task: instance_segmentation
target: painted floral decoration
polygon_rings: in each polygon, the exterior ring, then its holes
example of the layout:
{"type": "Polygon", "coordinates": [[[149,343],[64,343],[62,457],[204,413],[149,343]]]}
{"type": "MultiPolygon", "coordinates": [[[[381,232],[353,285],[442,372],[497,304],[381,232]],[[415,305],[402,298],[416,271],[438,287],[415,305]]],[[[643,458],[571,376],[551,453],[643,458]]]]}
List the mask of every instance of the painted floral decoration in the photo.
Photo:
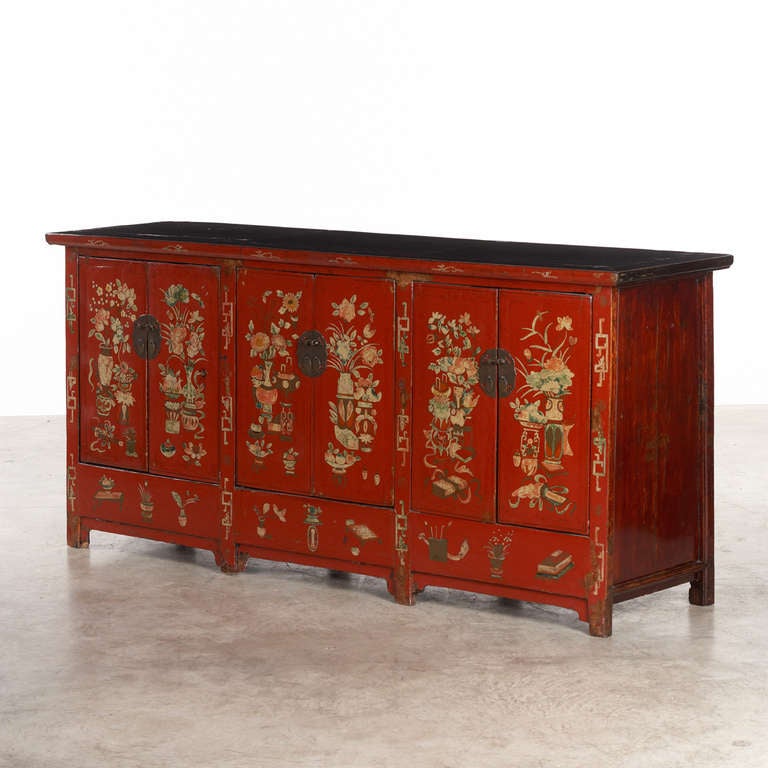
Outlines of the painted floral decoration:
{"type": "Polygon", "coordinates": [[[435,375],[428,407],[432,417],[431,425],[425,432],[427,452],[424,458],[425,465],[433,470],[431,476],[433,492],[441,497],[452,496],[467,504],[471,497],[471,488],[462,475],[472,476],[471,462],[473,454],[468,448],[467,434],[470,430],[471,415],[480,398],[474,387],[479,383],[479,368],[477,357],[481,351],[474,341],[480,330],[473,324],[469,313],[465,312],[457,318],[448,318],[443,312],[433,312],[428,320],[427,342],[433,345],[432,352],[435,358],[427,366],[435,375]]]}
{"type": "MultiPolygon", "coordinates": [[[[167,307],[165,321],[161,323],[161,333],[167,352],[164,360],[157,363],[161,378],[159,387],[165,398],[165,432],[170,435],[179,435],[182,429],[193,434],[198,441],[204,432],[203,421],[205,417],[205,354],[203,345],[205,341],[205,319],[201,311],[206,307],[202,297],[182,284],[172,284],[162,292],[163,301],[167,307]]],[[[183,460],[201,467],[201,458],[207,454],[201,443],[184,443],[183,460]]],[[[161,453],[168,459],[176,453],[172,446],[161,453]]]]}
{"type": "Polygon", "coordinates": [[[575,375],[568,365],[578,338],[573,334],[573,320],[568,314],[550,319],[548,311],[541,310],[536,313],[530,325],[523,328],[522,342],[526,343],[521,356],[515,359],[517,371],[524,382],[517,390],[517,397],[509,403],[520,426],[520,445],[511,458],[513,466],[520,469],[523,476],[522,483],[511,494],[507,504],[515,510],[525,500],[529,509],[544,510],[544,505],[561,515],[574,507],[568,498],[569,488],[552,478],[566,474],[566,458],[574,454],[568,438],[573,425],[565,423],[567,397],[571,392],[575,375]]]}
{"type": "Polygon", "coordinates": [[[556,396],[560,396],[568,393],[573,383],[573,373],[568,365],[572,347],[578,342],[572,334],[572,319],[568,316],[558,317],[556,322],[546,320],[547,311],[540,311],[535,316],[530,327],[523,329],[525,334],[520,340],[530,342],[523,352],[523,360],[516,360],[518,371],[524,375],[528,391],[556,396]]]}
{"type": "Polygon", "coordinates": [[[89,308],[91,314],[89,336],[97,339],[103,347],[111,348],[115,355],[123,354],[131,352],[129,331],[138,314],[135,291],[118,278],[103,286],[93,282],[92,287],[93,291],[89,308]]]}
{"type": "MultiPolygon", "coordinates": [[[[250,358],[259,358],[262,362],[273,361],[278,357],[287,358],[290,354],[289,350],[298,338],[298,334],[294,330],[298,322],[298,313],[303,292],[285,292],[279,289],[273,294],[280,300],[277,311],[278,317],[271,321],[268,330],[262,329],[257,330],[252,319],[248,324],[248,332],[245,337],[249,344],[250,358]]],[[[266,305],[273,293],[270,289],[262,293],[262,302],[266,305]]]]}
{"type": "MultiPolygon", "coordinates": [[[[267,441],[266,436],[273,436],[288,442],[292,441],[294,428],[293,394],[300,386],[300,379],[294,371],[292,350],[299,337],[297,330],[302,291],[269,290],[263,292],[261,298],[262,304],[270,306],[270,319],[259,329],[251,318],[248,323],[246,338],[250,358],[255,359],[250,374],[252,397],[258,415],[250,424],[248,433],[255,441],[246,441],[246,446],[254,457],[254,466],[257,471],[264,466],[265,459],[274,453],[271,442],[267,441]]],[[[284,471],[289,475],[295,474],[297,453],[287,461],[283,461],[284,471]]]]}
{"type": "Polygon", "coordinates": [[[368,301],[359,301],[357,295],[353,294],[337,303],[331,301],[332,317],[338,319],[327,327],[328,367],[338,372],[336,402],[329,401],[329,416],[334,429],[336,444],[330,442],[324,456],[326,462],[337,476],[343,476],[349,467],[361,459],[360,452],[370,452],[377,432],[377,411],[374,405],[382,399],[379,379],[375,377],[374,369],[383,363],[382,348],[373,341],[376,331],[373,326],[374,313],[368,301]]]}
{"type": "MultiPolygon", "coordinates": [[[[88,337],[96,340],[99,345],[98,356],[90,358],[88,380],[95,394],[95,401],[98,418],[92,426],[93,439],[88,447],[96,453],[105,453],[111,450],[116,439],[116,429],[110,418],[114,408],[119,406],[119,423],[124,426],[129,423],[129,411],[136,401],[131,389],[139,374],[125,358],[131,353],[131,342],[130,329],[138,314],[135,290],[117,278],[103,285],[92,281],[89,303],[90,327],[88,337]]],[[[127,456],[136,456],[130,446],[127,450],[127,456]]]]}

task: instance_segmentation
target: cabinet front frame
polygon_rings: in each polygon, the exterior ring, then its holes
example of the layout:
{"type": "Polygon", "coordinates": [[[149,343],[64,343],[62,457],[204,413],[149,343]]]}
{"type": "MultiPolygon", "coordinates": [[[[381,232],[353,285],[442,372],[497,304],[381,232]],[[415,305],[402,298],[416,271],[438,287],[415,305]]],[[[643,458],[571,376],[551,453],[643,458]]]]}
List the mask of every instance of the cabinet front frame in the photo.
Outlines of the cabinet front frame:
{"type": "MultiPolygon", "coordinates": [[[[195,543],[215,550],[219,564],[238,567],[236,546],[231,537],[234,483],[233,425],[235,389],[233,359],[235,281],[233,275],[238,267],[275,269],[275,261],[264,258],[230,258],[234,249],[208,248],[182,254],[169,243],[161,254],[157,246],[142,252],[136,243],[128,252],[111,252],[103,246],[66,248],[67,399],[67,460],[68,540],[72,546],[87,545],[87,530],[97,528],[172,541],[185,539],[184,533],[150,531],[108,521],[79,520],[83,510],[78,496],[79,440],[79,395],[83,384],[78,369],[78,326],[82,323],[78,298],[78,267],[81,257],[130,259],[219,267],[222,275],[220,354],[223,362],[220,374],[221,475],[219,486],[220,539],[195,543]]],[[[615,357],[615,290],[610,287],[565,281],[552,272],[549,281],[461,275],[462,285],[498,289],[552,291],[592,295],[596,309],[592,318],[592,365],[590,441],[592,452],[590,467],[590,528],[588,532],[592,570],[586,580],[585,608],[580,599],[542,594],[532,598],[576,608],[583,617],[586,611],[598,632],[606,632],[610,587],[610,509],[612,488],[610,439],[615,407],[613,392],[615,384],[611,362],[615,357]]],[[[395,350],[400,362],[395,371],[393,386],[398,394],[393,413],[395,470],[393,588],[401,602],[413,602],[413,590],[430,582],[469,588],[461,579],[453,581],[448,574],[417,574],[411,567],[410,549],[416,544],[409,483],[414,442],[413,405],[409,395],[412,378],[413,310],[412,289],[415,281],[455,284],[458,276],[446,267],[445,273],[435,274],[434,263],[387,260],[380,268],[361,268],[358,264],[330,263],[331,255],[313,254],[313,264],[279,263],[279,271],[355,277],[388,278],[396,284],[395,350]]],[[[528,590],[505,586],[506,593],[524,594],[528,590]]],[[[351,570],[362,570],[350,562],[342,565],[351,570]]]]}

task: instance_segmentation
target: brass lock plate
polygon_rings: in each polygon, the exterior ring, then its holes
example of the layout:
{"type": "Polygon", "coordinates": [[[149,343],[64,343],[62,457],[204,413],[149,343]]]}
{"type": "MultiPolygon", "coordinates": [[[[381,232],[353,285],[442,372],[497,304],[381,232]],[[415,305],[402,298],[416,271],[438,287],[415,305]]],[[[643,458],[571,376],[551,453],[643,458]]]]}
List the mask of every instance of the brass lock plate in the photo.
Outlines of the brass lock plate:
{"type": "Polygon", "coordinates": [[[161,345],[161,333],[160,324],[154,316],[150,315],[142,315],[137,318],[134,324],[132,335],[133,346],[136,353],[140,358],[147,360],[153,359],[159,354],[161,345]]]}
{"type": "Polygon", "coordinates": [[[489,397],[506,398],[514,391],[516,379],[516,371],[514,361],[511,355],[506,349],[489,349],[480,357],[478,374],[480,387],[489,397]]]}
{"type": "Polygon", "coordinates": [[[323,336],[317,329],[303,332],[297,341],[297,361],[300,371],[307,377],[319,377],[327,368],[327,346],[323,336]]]}

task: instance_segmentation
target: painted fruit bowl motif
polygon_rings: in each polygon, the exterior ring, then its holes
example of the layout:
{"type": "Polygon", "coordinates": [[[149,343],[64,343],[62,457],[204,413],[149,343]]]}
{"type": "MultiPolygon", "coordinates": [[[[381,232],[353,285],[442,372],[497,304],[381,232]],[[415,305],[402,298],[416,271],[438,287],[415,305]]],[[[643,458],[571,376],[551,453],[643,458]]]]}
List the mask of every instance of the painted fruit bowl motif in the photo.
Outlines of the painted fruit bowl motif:
{"type": "Polygon", "coordinates": [[[329,447],[326,451],[324,455],[325,462],[331,467],[334,473],[342,474],[358,460],[357,456],[329,447]]]}
{"type": "Polygon", "coordinates": [[[249,427],[248,431],[248,435],[252,438],[259,438],[263,436],[264,431],[262,425],[252,422],[249,427]]]}
{"type": "Polygon", "coordinates": [[[114,479],[105,477],[107,476],[102,476],[99,482],[102,489],[106,491],[110,491],[114,488],[115,484],[114,479]]]}
{"type": "Polygon", "coordinates": [[[268,389],[264,388],[261,388],[257,390],[256,396],[259,402],[263,405],[273,405],[277,400],[279,393],[277,389],[273,388],[268,389]]]}
{"type": "Polygon", "coordinates": [[[292,392],[299,388],[300,384],[300,379],[294,374],[281,372],[277,374],[277,384],[280,389],[285,392],[292,392]]]}
{"type": "Polygon", "coordinates": [[[273,452],[269,446],[264,446],[258,443],[248,443],[248,450],[254,457],[258,459],[262,459],[271,454],[273,452]]]}
{"type": "Polygon", "coordinates": [[[161,444],[160,449],[162,455],[168,458],[172,457],[176,453],[176,449],[174,445],[168,441],[166,441],[161,444]]]}

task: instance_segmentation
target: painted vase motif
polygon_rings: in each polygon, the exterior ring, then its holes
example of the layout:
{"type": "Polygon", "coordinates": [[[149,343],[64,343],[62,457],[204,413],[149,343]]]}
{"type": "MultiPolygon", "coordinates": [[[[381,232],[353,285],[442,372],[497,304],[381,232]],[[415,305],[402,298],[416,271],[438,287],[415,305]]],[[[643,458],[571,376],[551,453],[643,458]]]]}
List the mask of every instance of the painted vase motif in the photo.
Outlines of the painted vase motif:
{"type": "Polygon", "coordinates": [[[491,578],[499,579],[503,578],[503,572],[504,564],[511,547],[512,542],[513,532],[506,529],[497,529],[493,533],[486,544],[485,547],[489,559],[490,573],[491,578]]]}
{"type": "Polygon", "coordinates": [[[177,519],[180,526],[185,528],[189,520],[186,510],[187,507],[199,501],[199,497],[189,491],[185,491],[184,496],[176,490],[171,491],[171,495],[179,510],[177,519]]]}
{"type": "Polygon", "coordinates": [[[165,409],[165,431],[169,434],[180,434],[181,428],[180,414],[182,407],[182,403],[172,400],[167,400],[164,405],[165,409]]]}
{"type": "Polygon", "coordinates": [[[99,383],[103,388],[108,389],[110,388],[114,366],[114,359],[111,346],[102,346],[97,357],[97,367],[99,383]]]}
{"type": "Polygon", "coordinates": [[[306,514],[304,522],[307,527],[306,541],[308,550],[313,553],[317,551],[319,547],[319,529],[322,524],[320,518],[322,511],[321,507],[305,504],[306,514]]]}
{"type": "Polygon", "coordinates": [[[146,521],[151,521],[152,519],[155,502],[146,482],[138,484],[138,489],[140,501],[139,505],[142,519],[146,521]]]}
{"type": "Polygon", "coordinates": [[[449,550],[449,530],[452,523],[447,524],[433,525],[426,524],[426,532],[418,533],[417,540],[421,541],[427,546],[430,560],[437,562],[460,561],[466,557],[470,549],[469,540],[465,538],[454,553],[449,550]]]}

